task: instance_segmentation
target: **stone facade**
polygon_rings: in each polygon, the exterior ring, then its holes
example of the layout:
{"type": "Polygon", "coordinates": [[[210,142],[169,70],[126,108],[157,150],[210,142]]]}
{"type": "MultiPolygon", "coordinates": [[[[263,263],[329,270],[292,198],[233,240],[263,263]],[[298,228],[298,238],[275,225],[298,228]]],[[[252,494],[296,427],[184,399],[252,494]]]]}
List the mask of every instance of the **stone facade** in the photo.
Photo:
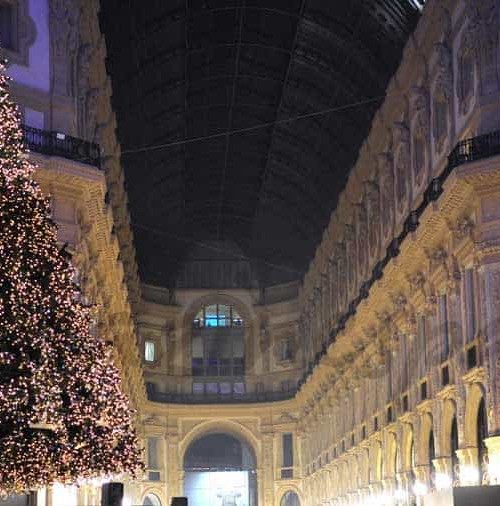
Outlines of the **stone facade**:
{"type": "Polygon", "coordinates": [[[496,438],[486,439],[490,462],[480,462],[483,442],[478,440],[481,404],[485,406],[487,434],[498,434],[498,294],[495,287],[498,280],[500,223],[499,161],[497,156],[474,161],[474,142],[459,142],[498,130],[499,67],[498,62],[498,2],[428,2],[418,25],[405,50],[401,65],[388,87],[387,98],[378,113],[323,240],[305,278],[301,298],[301,322],[306,342],[315,344],[309,356],[311,374],[304,381],[296,400],[301,410],[299,429],[302,439],[304,504],[410,504],[453,481],[457,484],[497,483],[499,476],[496,438]],[[452,448],[452,423],[456,423],[458,448],[452,448]],[[331,306],[325,322],[323,304],[331,306]],[[321,351],[323,341],[330,344],[321,351]]]}

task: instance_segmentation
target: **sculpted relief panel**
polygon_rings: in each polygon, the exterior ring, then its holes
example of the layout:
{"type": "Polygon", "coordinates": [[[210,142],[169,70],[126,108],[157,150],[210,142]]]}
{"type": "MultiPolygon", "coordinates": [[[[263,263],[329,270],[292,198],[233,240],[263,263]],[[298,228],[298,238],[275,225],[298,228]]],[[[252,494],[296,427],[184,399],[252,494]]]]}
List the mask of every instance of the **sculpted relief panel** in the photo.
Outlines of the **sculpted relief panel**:
{"type": "Polygon", "coordinates": [[[453,84],[452,73],[452,66],[451,53],[448,47],[445,43],[439,43],[435,45],[435,52],[437,61],[436,66],[436,76],[433,89],[433,98],[432,119],[434,147],[437,154],[442,154],[448,146],[451,125],[450,124],[451,116],[450,112],[451,102],[451,97],[450,93],[453,84]]]}
{"type": "Polygon", "coordinates": [[[395,169],[395,189],[396,211],[396,224],[399,224],[405,218],[408,213],[409,207],[409,196],[411,176],[410,169],[410,134],[407,125],[403,122],[394,123],[393,130],[393,138],[395,169]]]}
{"type": "Polygon", "coordinates": [[[429,99],[427,90],[422,87],[413,87],[410,100],[411,106],[410,108],[412,136],[411,152],[412,168],[412,176],[411,180],[413,191],[413,195],[419,195],[422,191],[427,183],[428,177],[429,153],[428,148],[430,140],[429,113],[429,99]]]}

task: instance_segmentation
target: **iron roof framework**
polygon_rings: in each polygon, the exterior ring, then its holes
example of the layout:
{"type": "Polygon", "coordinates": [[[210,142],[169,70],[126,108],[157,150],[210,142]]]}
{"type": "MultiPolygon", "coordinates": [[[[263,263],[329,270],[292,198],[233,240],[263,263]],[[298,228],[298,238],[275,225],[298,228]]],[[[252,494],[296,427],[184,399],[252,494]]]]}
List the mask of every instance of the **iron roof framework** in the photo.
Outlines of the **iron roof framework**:
{"type": "Polygon", "coordinates": [[[251,259],[262,285],[299,279],[313,255],[379,105],[388,82],[400,60],[402,49],[420,14],[412,0],[102,0],[101,22],[107,41],[108,67],[113,82],[113,104],[118,118],[118,137],[120,142],[142,280],[166,287],[174,286],[177,271],[192,243],[217,240],[232,241],[251,259]],[[303,114],[337,108],[336,112],[293,121],[283,121],[303,114]],[[162,148],[143,151],[139,148],[166,145],[162,148]],[[186,143],[182,140],[206,138],[186,143]]]}

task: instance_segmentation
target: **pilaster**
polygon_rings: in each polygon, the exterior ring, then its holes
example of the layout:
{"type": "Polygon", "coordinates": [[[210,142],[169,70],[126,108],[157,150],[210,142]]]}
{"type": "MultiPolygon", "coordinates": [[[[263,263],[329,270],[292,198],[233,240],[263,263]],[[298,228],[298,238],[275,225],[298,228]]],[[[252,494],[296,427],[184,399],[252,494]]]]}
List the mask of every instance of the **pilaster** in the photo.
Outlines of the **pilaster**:
{"type": "Polygon", "coordinates": [[[274,438],[272,432],[268,432],[263,435],[262,442],[262,471],[257,475],[261,474],[261,478],[258,482],[258,486],[262,491],[262,504],[273,506],[274,502],[274,467],[273,463],[274,449],[274,438]]]}
{"type": "Polygon", "coordinates": [[[441,457],[433,459],[433,464],[435,471],[435,484],[437,489],[441,489],[450,488],[453,484],[453,479],[454,473],[452,459],[451,457],[441,457]]]}
{"type": "Polygon", "coordinates": [[[478,449],[474,447],[458,449],[456,452],[459,462],[459,477],[461,486],[475,486],[479,485],[479,472],[477,463],[478,459],[478,449]]]}

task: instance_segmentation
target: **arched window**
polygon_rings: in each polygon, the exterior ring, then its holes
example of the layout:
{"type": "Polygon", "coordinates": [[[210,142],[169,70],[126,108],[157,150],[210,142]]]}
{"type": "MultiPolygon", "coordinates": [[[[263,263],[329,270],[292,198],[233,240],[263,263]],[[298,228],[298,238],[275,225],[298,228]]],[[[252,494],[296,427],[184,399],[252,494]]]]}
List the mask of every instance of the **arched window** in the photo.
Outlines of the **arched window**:
{"type": "Polygon", "coordinates": [[[192,322],[192,360],[193,394],[237,394],[244,393],[245,355],[245,348],[244,343],[245,331],[243,318],[231,305],[223,304],[208,304],[199,310],[192,322]]]}
{"type": "Polygon", "coordinates": [[[258,485],[256,477],[256,461],[253,449],[247,442],[238,438],[233,435],[224,433],[208,433],[193,441],[187,449],[183,460],[184,480],[184,494],[188,499],[189,505],[221,505],[234,506],[238,505],[257,506],[258,502],[258,485]]]}
{"type": "Polygon", "coordinates": [[[283,496],[280,502],[280,506],[300,506],[300,500],[297,494],[293,491],[287,491],[283,496]]]}
{"type": "Polygon", "coordinates": [[[193,328],[210,327],[239,327],[243,326],[243,320],[241,317],[233,307],[229,305],[219,304],[213,304],[202,307],[193,320],[193,328]]]}

